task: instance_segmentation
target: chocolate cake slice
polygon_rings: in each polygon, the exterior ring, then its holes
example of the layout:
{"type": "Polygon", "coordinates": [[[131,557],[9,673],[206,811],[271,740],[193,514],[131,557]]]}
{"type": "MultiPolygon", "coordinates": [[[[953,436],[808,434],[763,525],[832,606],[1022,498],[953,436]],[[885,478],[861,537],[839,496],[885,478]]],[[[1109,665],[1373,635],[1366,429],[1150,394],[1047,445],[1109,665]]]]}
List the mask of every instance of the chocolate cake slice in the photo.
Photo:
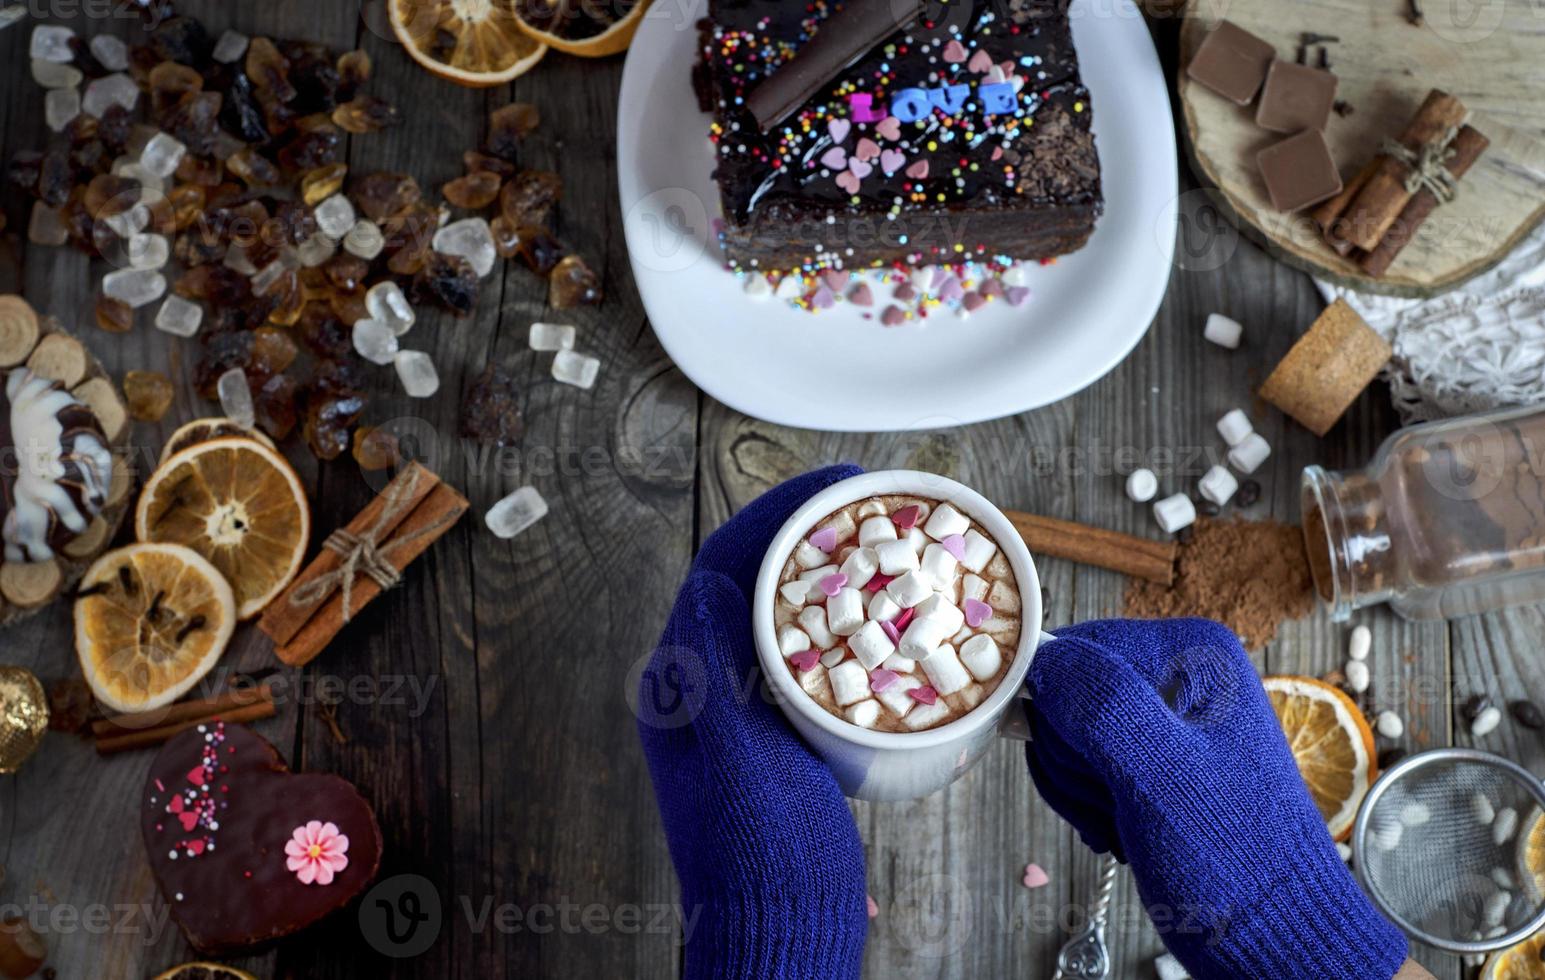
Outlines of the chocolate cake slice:
{"type": "Polygon", "coordinates": [[[935,0],[905,27],[851,23],[855,16],[873,16],[874,4],[851,0],[844,4],[711,0],[695,81],[703,108],[713,114],[711,131],[723,211],[722,241],[731,267],[769,272],[1044,259],[1077,250],[1085,244],[1104,205],[1088,93],[1080,81],[1065,0],[935,0]],[[829,79],[813,78],[794,55],[827,27],[840,37],[885,36],[829,79]],[[754,111],[777,101],[763,85],[810,96],[763,132],[754,111]]]}

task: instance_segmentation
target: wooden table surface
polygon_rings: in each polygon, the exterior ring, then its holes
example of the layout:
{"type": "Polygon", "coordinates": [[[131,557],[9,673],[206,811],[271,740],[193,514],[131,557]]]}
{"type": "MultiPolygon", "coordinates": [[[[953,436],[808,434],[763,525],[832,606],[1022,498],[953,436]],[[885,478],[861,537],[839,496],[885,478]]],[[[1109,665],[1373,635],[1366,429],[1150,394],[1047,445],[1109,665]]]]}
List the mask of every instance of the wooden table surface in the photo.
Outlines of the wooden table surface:
{"type": "MultiPolygon", "coordinates": [[[[460,173],[460,151],[478,144],[488,111],[514,99],[538,102],[546,121],[523,153],[524,165],[558,169],[567,185],[555,230],[605,274],[605,303],[555,318],[580,325],[579,346],[602,357],[600,380],[589,393],[555,383],[525,340],[529,322],[548,318],[543,287],[513,262],[489,280],[472,321],[424,311],[410,338],[436,355],[444,383],[440,398],[406,400],[389,370],[378,371],[367,421],[418,417],[429,464],[469,495],[476,511],[412,568],[406,586],[376,602],[310,667],[283,676],[290,692],[278,718],[258,726],[298,767],[351,778],[376,805],[387,843],[381,876],[420,875],[441,905],[438,936],[422,955],[392,959],[365,938],[355,909],[241,964],[261,976],[672,977],[680,966],[677,888],[624,692],[630,672],[651,649],[698,543],[739,507],[784,478],[836,460],[943,472],[978,488],[1001,505],[1153,535],[1150,515],[1124,498],[1120,473],[1135,453],[1171,457],[1163,486],[1189,489],[1219,448],[1212,423],[1235,405],[1250,409],[1275,450],[1260,474],[1266,492],[1248,515],[1296,520],[1298,475],[1303,465],[1360,466],[1396,422],[1378,385],[1322,440],[1253,401],[1252,389],[1322,306],[1311,283],[1226,231],[1185,176],[1179,254],[1166,301],[1146,338],[1115,371],[1078,396],[1018,417],[941,432],[839,435],[785,429],[742,416],[700,394],[661,351],[630,279],[616,202],[614,107],[622,61],[585,62],[556,54],[512,86],[472,92],[432,79],[363,23],[353,2],[199,3],[182,4],[210,26],[366,47],[376,62],[372,91],[401,105],[407,125],[349,142],[351,168],[409,171],[428,189],[460,173]],[[490,361],[519,377],[528,432],[519,450],[495,458],[453,437],[459,391],[490,361]],[[480,513],[502,495],[531,482],[552,505],[545,521],[508,543],[482,528],[480,513]],[[1202,341],[1203,319],[1218,310],[1246,324],[1244,348],[1232,354],[1202,341]],[[337,738],[321,714],[343,683],[337,738]]],[[[880,915],[871,925],[865,975],[965,978],[1049,977],[1064,924],[1078,921],[1097,863],[1035,795],[1018,745],[1003,743],[950,789],[910,804],[854,805],[880,915]],[[1050,871],[1051,885],[1031,893],[1019,884],[1022,865],[1034,859],[1050,871]]],[[[138,838],[136,810],[150,752],[99,759],[87,741],[54,733],[17,777],[0,778],[0,910],[43,912],[59,978],[147,976],[191,957],[165,916],[138,838]]],[[[1418,626],[1377,610],[1358,616],[1374,630],[1375,703],[1404,713],[1412,748],[1467,742],[1453,722],[1453,693],[1545,698],[1545,674],[1529,666],[1543,626],[1540,609],[1418,626]]],[[[162,424],[137,426],[136,443],[152,454],[177,422],[211,412],[185,382],[199,347],[151,329],[147,309],[131,336],[108,336],[92,326],[91,303],[101,269],[71,250],[26,247],[27,199],[6,186],[0,284],[78,329],[111,370],[164,369],[180,380],[177,401],[162,424]]],[[[44,144],[43,93],[28,77],[28,22],[0,33],[0,156],[44,144]]],[[[0,657],[53,681],[76,674],[67,604],[0,635],[0,657]]],[[[1119,613],[1124,582],[1112,574],[1045,560],[1049,625],[1119,613]]],[[[1320,614],[1288,626],[1258,657],[1263,671],[1320,674],[1339,665],[1347,632],[1320,614]]],[[[294,444],[288,447],[313,495],[317,539],[361,508],[373,490],[349,460],[320,467],[294,444]]],[[[1123,875],[1111,930],[1117,977],[1148,976],[1160,944],[1123,875]]],[[[1537,767],[1545,758],[1540,741],[1507,723],[1485,743],[1537,767]]],[[[243,628],[222,666],[256,670],[273,662],[265,639],[243,628]]],[[[78,31],[136,32],[123,18],[72,19],[78,31]]],[[[1175,24],[1160,22],[1155,38],[1172,66],[1175,24]]],[[[1461,975],[1453,958],[1423,956],[1442,980],[1461,975]]]]}

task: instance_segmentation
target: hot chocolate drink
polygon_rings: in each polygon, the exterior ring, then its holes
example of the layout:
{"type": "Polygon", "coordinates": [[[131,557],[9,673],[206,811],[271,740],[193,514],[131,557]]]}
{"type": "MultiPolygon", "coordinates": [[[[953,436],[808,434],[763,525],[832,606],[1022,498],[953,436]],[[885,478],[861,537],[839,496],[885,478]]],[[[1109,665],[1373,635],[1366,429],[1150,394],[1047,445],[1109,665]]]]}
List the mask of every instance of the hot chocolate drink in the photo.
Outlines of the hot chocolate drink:
{"type": "Polygon", "coordinates": [[[881,495],[851,503],[822,519],[798,542],[782,571],[774,615],[779,650],[801,690],[834,716],[861,727],[892,732],[919,732],[954,721],[983,702],[996,689],[1019,650],[1021,598],[1013,568],[984,528],[950,502],[912,496],[881,495]]]}

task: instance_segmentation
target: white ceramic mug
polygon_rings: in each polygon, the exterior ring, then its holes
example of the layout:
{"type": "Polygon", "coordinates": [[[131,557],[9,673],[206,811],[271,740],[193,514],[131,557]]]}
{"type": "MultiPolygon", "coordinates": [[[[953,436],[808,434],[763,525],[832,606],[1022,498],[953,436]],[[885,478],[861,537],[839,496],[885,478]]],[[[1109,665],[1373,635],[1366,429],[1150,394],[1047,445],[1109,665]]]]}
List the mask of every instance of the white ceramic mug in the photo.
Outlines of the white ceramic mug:
{"type": "Polygon", "coordinates": [[[1018,700],[1035,650],[1048,636],[1038,629],[1042,619],[1041,589],[1033,560],[1021,536],[1001,511],[979,493],[952,479],[919,471],[892,470],[866,473],[838,482],[815,495],[792,515],[775,536],[760,568],[753,600],[753,630],[760,663],[781,708],[796,729],[833,771],[844,793],[852,798],[879,801],[912,799],[936,792],[960,777],[988,749],[1003,723],[1018,719],[1018,700]],[[1014,573],[1021,597],[1021,627],[1018,647],[1001,682],[985,701],[956,720],[921,732],[896,733],[859,728],[829,713],[797,684],[778,647],[774,618],[777,590],[785,564],[796,545],[819,521],[850,503],[889,493],[950,502],[984,528],[1002,550],[1014,573]]]}

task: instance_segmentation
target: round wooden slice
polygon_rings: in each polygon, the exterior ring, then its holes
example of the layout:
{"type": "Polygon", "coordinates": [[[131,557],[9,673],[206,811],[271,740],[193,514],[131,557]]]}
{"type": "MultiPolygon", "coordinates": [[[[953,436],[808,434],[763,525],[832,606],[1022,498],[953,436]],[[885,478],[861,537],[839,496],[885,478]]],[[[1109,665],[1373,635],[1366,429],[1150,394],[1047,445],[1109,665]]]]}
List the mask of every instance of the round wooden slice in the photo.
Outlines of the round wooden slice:
{"type": "MultiPolygon", "coordinates": [[[[1545,217],[1545,87],[1545,20],[1531,5],[1485,0],[1472,4],[1423,3],[1423,25],[1409,23],[1407,0],[1385,0],[1372,4],[1314,0],[1285,4],[1271,0],[1235,0],[1227,5],[1187,0],[1181,34],[1181,56],[1177,85],[1184,118],[1184,135],[1195,170],[1219,202],[1238,216],[1243,230],[1279,258],[1310,273],[1356,289],[1419,298],[1444,292],[1495,265],[1545,217]],[[1255,105],[1240,107],[1186,77],[1185,69],[1204,37],[1222,16],[1275,46],[1279,58],[1294,61],[1302,34],[1336,35],[1340,40],[1326,44],[1330,69],[1339,78],[1336,98],[1350,106],[1350,114],[1332,113],[1324,134],[1344,180],[1350,180],[1375,153],[1384,137],[1398,137],[1431,89],[1440,89],[1460,98],[1470,111],[1469,123],[1491,140],[1489,149],[1461,180],[1458,198],[1436,210],[1382,278],[1374,279],[1325,244],[1305,212],[1284,215],[1271,207],[1255,161],[1257,151],[1283,138],[1254,124],[1255,105]]],[[[1318,49],[1309,50],[1306,63],[1317,64],[1318,49]]]]}
{"type": "Polygon", "coordinates": [[[85,346],[51,317],[37,317],[20,296],[0,295],[0,370],[24,363],[41,375],[66,383],[79,400],[97,415],[114,455],[113,479],[104,509],[82,535],[63,548],[53,561],[29,564],[7,563],[0,565],[0,629],[31,615],[73,587],[115,537],[129,506],[133,481],[132,461],[124,451],[129,435],[124,399],[109,374],[85,346]],[[27,337],[28,323],[35,325],[30,350],[18,351],[6,346],[15,337],[27,337]]]}

